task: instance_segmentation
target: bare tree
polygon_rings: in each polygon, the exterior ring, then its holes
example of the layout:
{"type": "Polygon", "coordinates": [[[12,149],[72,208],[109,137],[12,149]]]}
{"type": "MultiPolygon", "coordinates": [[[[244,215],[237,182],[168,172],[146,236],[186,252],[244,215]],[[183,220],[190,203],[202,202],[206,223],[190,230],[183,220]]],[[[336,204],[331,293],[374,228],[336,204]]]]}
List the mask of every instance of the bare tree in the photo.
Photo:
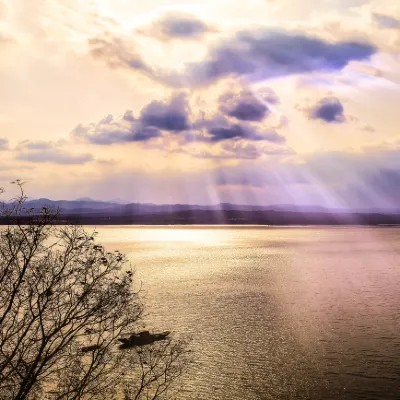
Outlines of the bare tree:
{"type": "Polygon", "coordinates": [[[58,212],[47,208],[38,211],[25,208],[26,199],[21,181],[15,181],[21,193],[10,204],[3,204],[3,217],[9,222],[0,233],[0,400],[42,399],[61,400],[84,399],[159,399],[166,396],[174,387],[188,363],[187,342],[171,339],[141,347],[134,347],[122,350],[117,345],[117,339],[134,332],[142,316],[143,308],[137,293],[133,288],[133,271],[126,266],[126,257],[118,251],[111,253],[95,242],[96,233],[89,234],[80,226],[68,226],[56,225],[58,212]]]}

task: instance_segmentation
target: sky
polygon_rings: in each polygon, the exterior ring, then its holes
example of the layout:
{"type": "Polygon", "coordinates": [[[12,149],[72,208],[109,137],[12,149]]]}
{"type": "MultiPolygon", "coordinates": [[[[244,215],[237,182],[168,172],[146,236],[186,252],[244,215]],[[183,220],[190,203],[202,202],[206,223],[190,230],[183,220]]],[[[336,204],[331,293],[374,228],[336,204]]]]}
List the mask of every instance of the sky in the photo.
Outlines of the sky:
{"type": "Polygon", "coordinates": [[[18,179],[25,181],[27,195],[34,198],[69,199],[88,197],[100,200],[120,199],[134,202],[212,204],[223,202],[260,205],[277,204],[314,205],[349,208],[400,208],[400,3],[392,0],[189,0],[185,1],[153,0],[0,0],[0,186],[8,188],[9,182],[18,179]]]}

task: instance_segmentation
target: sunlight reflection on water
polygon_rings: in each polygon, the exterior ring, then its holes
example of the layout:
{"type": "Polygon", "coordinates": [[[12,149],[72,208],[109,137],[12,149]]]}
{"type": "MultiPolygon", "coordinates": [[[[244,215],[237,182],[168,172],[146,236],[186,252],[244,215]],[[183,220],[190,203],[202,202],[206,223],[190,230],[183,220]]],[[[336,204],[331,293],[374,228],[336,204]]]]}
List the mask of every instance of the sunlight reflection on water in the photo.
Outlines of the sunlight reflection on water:
{"type": "Polygon", "coordinates": [[[144,286],[143,299],[149,312],[148,325],[157,329],[174,331],[180,335],[192,334],[196,363],[186,381],[187,392],[182,392],[180,399],[400,399],[400,385],[400,228],[272,228],[250,227],[99,227],[99,240],[110,249],[118,249],[128,254],[144,286]]]}

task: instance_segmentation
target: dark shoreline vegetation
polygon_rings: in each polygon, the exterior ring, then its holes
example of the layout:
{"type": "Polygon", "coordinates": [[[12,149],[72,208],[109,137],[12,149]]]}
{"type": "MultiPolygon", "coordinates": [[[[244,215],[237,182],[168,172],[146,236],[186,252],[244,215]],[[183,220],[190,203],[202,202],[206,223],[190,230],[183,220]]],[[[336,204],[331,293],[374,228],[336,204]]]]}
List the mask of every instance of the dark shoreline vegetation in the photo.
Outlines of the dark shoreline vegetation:
{"type": "MultiPolygon", "coordinates": [[[[192,210],[179,212],[138,215],[127,214],[119,215],[108,214],[108,212],[80,214],[59,213],[53,224],[94,225],[261,225],[284,226],[330,225],[349,226],[354,225],[368,226],[391,225],[395,226],[400,224],[400,215],[396,214],[370,213],[340,213],[318,212],[268,211],[254,211],[220,210],[216,211],[204,210],[192,210]]],[[[20,223],[32,223],[36,215],[20,215],[20,223]]],[[[14,223],[11,218],[2,216],[0,220],[0,225],[6,225],[14,223]]]]}
{"type": "MultiPolygon", "coordinates": [[[[382,209],[353,210],[331,209],[318,206],[275,205],[267,206],[258,206],[224,203],[213,205],[194,205],[180,204],[162,205],[143,203],[120,204],[89,199],[68,201],[55,201],[43,198],[36,200],[24,200],[24,206],[19,215],[21,221],[28,224],[44,207],[57,211],[57,217],[54,221],[55,224],[92,225],[249,225],[280,225],[285,226],[298,225],[302,226],[313,225],[400,225],[400,210],[382,209]]],[[[6,225],[12,222],[10,218],[0,215],[0,225],[6,225]]],[[[8,203],[6,207],[10,207],[12,203],[8,203]]]]}

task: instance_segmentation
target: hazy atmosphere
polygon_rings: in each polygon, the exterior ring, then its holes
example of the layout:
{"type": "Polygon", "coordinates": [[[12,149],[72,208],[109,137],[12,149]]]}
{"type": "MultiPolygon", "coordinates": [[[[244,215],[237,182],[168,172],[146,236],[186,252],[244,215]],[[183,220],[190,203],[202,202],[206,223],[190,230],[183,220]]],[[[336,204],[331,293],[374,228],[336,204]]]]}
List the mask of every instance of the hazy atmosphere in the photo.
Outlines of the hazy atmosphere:
{"type": "Polygon", "coordinates": [[[99,200],[121,199],[128,202],[211,204],[222,202],[245,204],[301,204],[348,208],[395,208],[400,188],[399,127],[400,75],[400,4],[391,0],[315,0],[181,1],[154,0],[142,1],[116,0],[0,0],[1,91],[0,96],[0,186],[17,178],[30,181],[30,197],[60,199],[93,198],[99,200]]]}
{"type": "Polygon", "coordinates": [[[0,0],[0,400],[400,400],[400,0],[65,0],[0,0]]]}

